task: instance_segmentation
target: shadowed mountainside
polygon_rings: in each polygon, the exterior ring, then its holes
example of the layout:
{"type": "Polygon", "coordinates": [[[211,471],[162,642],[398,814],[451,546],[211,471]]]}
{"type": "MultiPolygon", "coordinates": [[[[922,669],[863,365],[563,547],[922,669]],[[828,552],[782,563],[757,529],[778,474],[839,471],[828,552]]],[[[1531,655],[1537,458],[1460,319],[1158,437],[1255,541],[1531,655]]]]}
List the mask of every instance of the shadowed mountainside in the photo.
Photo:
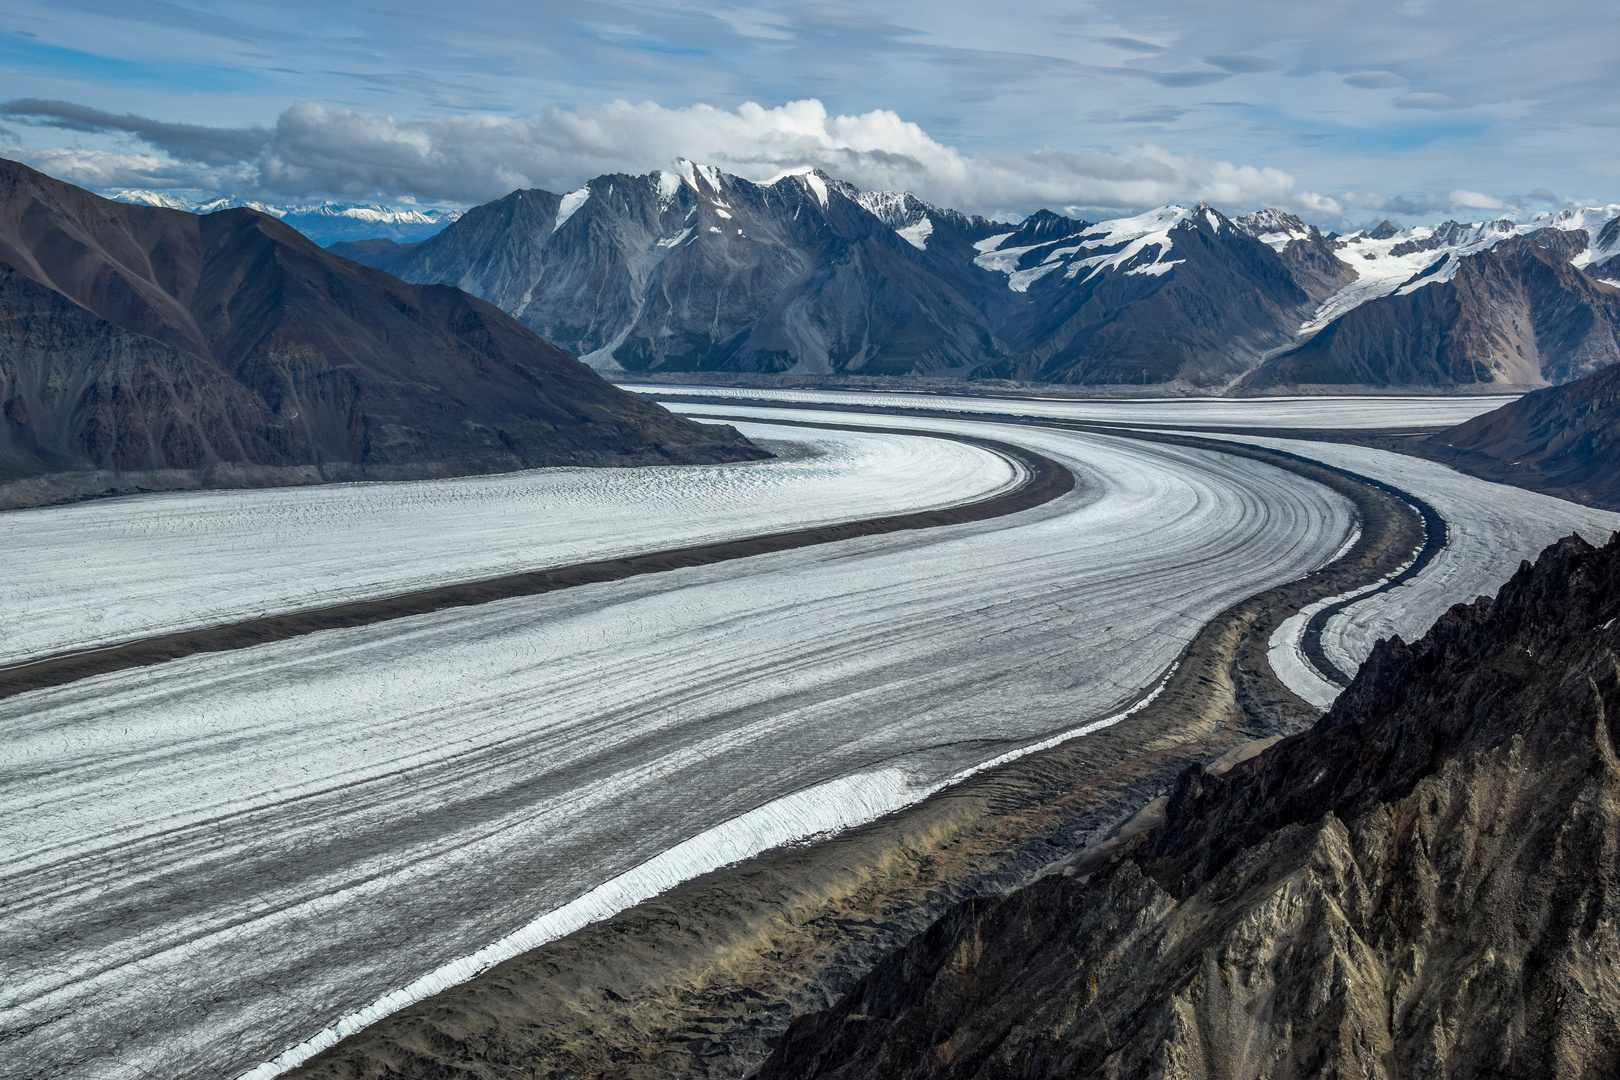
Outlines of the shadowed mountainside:
{"type": "Polygon", "coordinates": [[[1620,368],[1609,368],[1570,383],[1535,391],[1496,410],[1440,432],[1406,449],[1445,463],[1473,475],[1611,509],[1620,509],[1620,368]]]}
{"type": "Polygon", "coordinates": [[[1168,799],[1163,824],[1025,889],[963,904],[881,964],[831,1010],[798,1019],[757,1075],[762,1080],[820,1077],[1177,1077],[1612,1076],[1620,1069],[1620,692],[1620,539],[1598,551],[1572,536],[1523,567],[1495,598],[1453,608],[1418,643],[1381,642],[1334,708],[1314,726],[1218,776],[1196,765],[1182,774],[1168,799]]]}
{"type": "Polygon", "coordinates": [[[12,162],[0,164],[0,481],[54,473],[204,471],[232,465],[239,482],[306,482],[316,479],[458,474],[561,464],[629,464],[737,460],[764,456],[731,429],[688,422],[637,396],[621,391],[493,306],[451,287],[410,285],[324,251],[276,218],[245,208],[205,215],[111,202],[12,162]]]}

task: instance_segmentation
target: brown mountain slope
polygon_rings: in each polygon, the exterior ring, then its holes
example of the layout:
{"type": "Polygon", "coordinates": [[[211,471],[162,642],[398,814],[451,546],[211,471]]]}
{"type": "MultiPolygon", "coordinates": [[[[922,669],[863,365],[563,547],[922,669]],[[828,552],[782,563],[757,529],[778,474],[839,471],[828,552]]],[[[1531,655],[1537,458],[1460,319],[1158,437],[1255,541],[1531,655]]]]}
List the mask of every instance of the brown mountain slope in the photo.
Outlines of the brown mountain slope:
{"type": "Polygon", "coordinates": [[[1430,437],[1412,449],[1474,475],[1612,509],[1620,509],[1620,368],[1609,368],[1565,385],[1535,391],[1505,406],[1430,437]]]}
{"type": "Polygon", "coordinates": [[[1487,250],[1462,257],[1451,279],[1368,301],[1330,323],[1305,344],[1271,360],[1243,380],[1242,390],[1251,391],[1294,384],[1382,386],[1404,385],[1457,386],[1486,383],[1532,386],[1564,383],[1620,361],[1620,289],[1594,279],[1568,263],[1570,234],[1550,229],[1532,236],[1511,238],[1487,250]]]}
{"type": "MultiPolygon", "coordinates": [[[[204,216],[111,202],[11,162],[0,162],[0,478],[69,470],[207,470],[224,463],[255,467],[304,467],[298,475],[395,476],[471,473],[556,464],[626,464],[747,459],[761,454],[732,430],[686,422],[640,397],[622,392],[488,303],[446,286],[412,286],[324,251],[273,217],[242,208],[204,216]]],[[[261,482],[280,475],[260,469],[261,482]]]]}
{"type": "Polygon", "coordinates": [[[884,962],[831,1010],[797,1020],[757,1076],[762,1080],[819,1077],[1328,1077],[1602,1077],[1620,1074],[1620,571],[1620,539],[1600,551],[1569,537],[1523,568],[1495,599],[1451,609],[1419,643],[1381,642],[1336,706],[1313,728],[1218,776],[1192,767],[1170,793],[1163,826],[1013,894],[968,902],[884,962]]]}

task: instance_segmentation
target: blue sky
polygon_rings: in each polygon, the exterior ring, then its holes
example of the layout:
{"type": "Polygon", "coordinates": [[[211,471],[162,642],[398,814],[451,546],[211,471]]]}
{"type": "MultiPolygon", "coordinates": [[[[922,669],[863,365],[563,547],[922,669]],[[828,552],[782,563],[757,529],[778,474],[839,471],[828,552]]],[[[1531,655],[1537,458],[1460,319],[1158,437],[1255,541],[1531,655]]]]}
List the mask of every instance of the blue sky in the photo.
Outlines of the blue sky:
{"type": "Polygon", "coordinates": [[[284,200],[321,197],[470,204],[524,185],[566,190],[603,171],[648,172],[684,155],[757,179],[812,164],[865,187],[902,187],[961,210],[1016,215],[1044,205],[1089,215],[1203,198],[1231,211],[1280,204],[1324,224],[1485,216],[1620,199],[1620,6],[1458,2],[1026,2],[749,3],[376,3],[222,0],[9,0],[0,22],[7,105],[0,107],[0,151],[99,191],[128,186],[214,191],[284,200]]]}

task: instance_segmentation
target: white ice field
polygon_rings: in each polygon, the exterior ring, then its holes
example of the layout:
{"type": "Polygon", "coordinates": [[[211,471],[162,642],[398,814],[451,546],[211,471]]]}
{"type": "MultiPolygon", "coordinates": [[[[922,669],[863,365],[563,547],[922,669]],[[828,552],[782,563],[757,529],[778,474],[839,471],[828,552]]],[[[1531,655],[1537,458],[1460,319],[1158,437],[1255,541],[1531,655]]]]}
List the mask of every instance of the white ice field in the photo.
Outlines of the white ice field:
{"type": "MultiPolygon", "coordinates": [[[[856,540],[460,609],[113,674],[0,701],[0,955],[21,957],[20,976],[0,983],[1,1072],[23,1061],[35,1078],[235,1076],[279,1055],[287,1066],[337,1032],[471,973],[502,950],[539,943],[691,875],[783,841],[854,823],[915,800],[962,771],[1105,720],[1151,685],[1194,633],[1227,603],[1320,566],[1350,539],[1354,515],[1346,500],[1293,474],[1248,459],[1105,436],[976,421],[692,405],[684,411],[764,417],[748,434],[810,444],[814,454],[683,478],[678,470],[547,471],[471,480],[144,497],[75,506],[93,539],[74,549],[74,528],[55,530],[68,552],[109,545],[162,568],[123,573],[116,561],[31,569],[37,607],[58,612],[21,656],[166,629],[624,553],[976,499],[1016,481],[1003,458],[945,440],[767,426],[772,418],[960,432],[1026,445],[1070,465],[1081,486],[1048,505],[994,521],[856,540]],[[149,510],[202,496],[281,497],[212,514],[149,510]]],[[[1453,544],[1405,596],[1374,598],[1329,628],[1348,663],[1371,639],[1498,586],[1521,558],[1574,527],[1594,533],[1620,517],[1470,479],[1424,462],[1353,447],[1242,436],[1383,478],[1429,500],[1453,523],[1453,544]]],[[[1387,427],[1361,398],[1361,425],[1341,421],[1322,398],[1268,405],[1277,427],[1387,427]]],[[[1165,403],[1145,403],[1127,423],[1196,425],[1165,403]]],[[[1459,399],[1419,399],[1400,421],[1427,426],[1459,399]]],[[[1205,423],[1262,427],[1258,414],[1201,405],[1205,423]]]]}
{"type": "Polygon", "coordinates": [[[0,664],[157,634],[528,571],[875,516],[939,508],[990,496],[1022,479],[1017,467],[1003,456],[955,441],[748,424],[750,438],[790,440],[796,451],[780,460],[728,465],[606,469],[558,468],[441,480],[153,494],[0,514],[0,550],[6,553],[7,587],[0,591],[0,664]]]}
{"type": "Polygon", "coordinates": [[[893,426],[945,428],[1017,442],[1064,461],[1085,479],[1077,490],[1042,507],[993,521],[861,539],[438,613],[100,677],[0,702],[0,875],[0,953],[26,957],[22,976],[0,986],[0,1026],[22,1033],[0,1055],[56,1063],[36,1077],[215,1076],[244,1072],[372,1004],[528,927],[567,927],[565,915],[648,886],[671,881],[784,839],[848,823],[849,805],[831,796],[853,784],[872,813],[913,800],[959,771],[1109,715],[1157,680],[1185,643],[1227,603],[1315,568],[1350,532],[1350,504],[1293,474],[1245,459],[1097,436],[981,423],[895,420],[893,426]]]}
{"type": "MultiPolygon", "coordinates": [[[[1331,396],[1272,397],[1243,399],[1209,398],[1080,399],[999,397],[901,392],[777,389],[657,385],[627,385],[623,388],[651,395],[676,408],[680,398],[694,396],[750,402],[897,409],[919,409],[976,414],[1029,416],[1133,425],[1323,429],[1423,429],[1458,424],[1513,400],[1512,396],[1421,397],[1331,396]]],[[[681,411],[704,411],[681,404],[681,411]]]]}

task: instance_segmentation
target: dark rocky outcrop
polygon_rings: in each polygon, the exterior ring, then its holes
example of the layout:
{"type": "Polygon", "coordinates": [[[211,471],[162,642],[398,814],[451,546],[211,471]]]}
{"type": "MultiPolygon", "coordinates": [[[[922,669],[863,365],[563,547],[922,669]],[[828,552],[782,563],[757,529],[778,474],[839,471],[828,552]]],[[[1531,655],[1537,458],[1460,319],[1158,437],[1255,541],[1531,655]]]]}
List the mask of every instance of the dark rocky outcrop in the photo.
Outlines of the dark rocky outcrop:
{"type": "Polygon", "coordinates": [[[1317,304],[1357,279],[1356,271],[1336,254],[1333,237],[1324,236],[1316,226],[1307,224],[1296,216],[1274,208],[1267,208],[1233,219],[1233,224],[1250,235],[1273,247],[1299,287],[1317,304]]]}
{"type": "Polygon", "coordinates": [[[1568,261],[1585,247],[1586,233],[1546,229],[1528,236],[1511,237],[1474,254],[1449,253],[1422,274],[1436,281],[1365,302],[1329,324],[1303,345],[1273,358],[1243,381],[1246,391],[1301,384],[1389,387],[1407,385],[1446,387],[1497,383],[1525,387],[1564,383],[1620,361],[1620,289],[1594,279],[1568,261]]]}
{"type": "Polygon", "coordinates": [[[1498,409],[1438,433],[1406,449],[1443,462],[1482,478],[1509,483],[1584,503],[1620,510],[1620,368],[1611,367],[1565,385],[1537,390],[1498,409]]]}
{"type": "Polygon", "coordinates": [[[1418,643],[1381,642],[1334,708],[1313,727],[1218,775],[1194,765],[1173,786],[1161,825],[1020,891],[964,903],[882,964],[830,1010],[798,1019],[757,1075],[762,1080],[875,1077],[1606,1077],[1620,1072],[1620,594],[1620,539],[1599,550],[1568,537],[1522,568],[1495,598],[1453,608],[1418,643]]]}
{"type": "Polygon", "coordinates": [[[108,201],[12,162],[0,164],[0,481],[60,472],[156,473],[234,468],[239,482],[306,482],[317,479],[456,474],[568,463],[616,464],[747,459],[761,454],[732,430],[688,422],[637,396],[621,392],[490,304],[451,287],[412,285],[328,253],[274,217],[244,207],[206,215],[108,201]]]}

